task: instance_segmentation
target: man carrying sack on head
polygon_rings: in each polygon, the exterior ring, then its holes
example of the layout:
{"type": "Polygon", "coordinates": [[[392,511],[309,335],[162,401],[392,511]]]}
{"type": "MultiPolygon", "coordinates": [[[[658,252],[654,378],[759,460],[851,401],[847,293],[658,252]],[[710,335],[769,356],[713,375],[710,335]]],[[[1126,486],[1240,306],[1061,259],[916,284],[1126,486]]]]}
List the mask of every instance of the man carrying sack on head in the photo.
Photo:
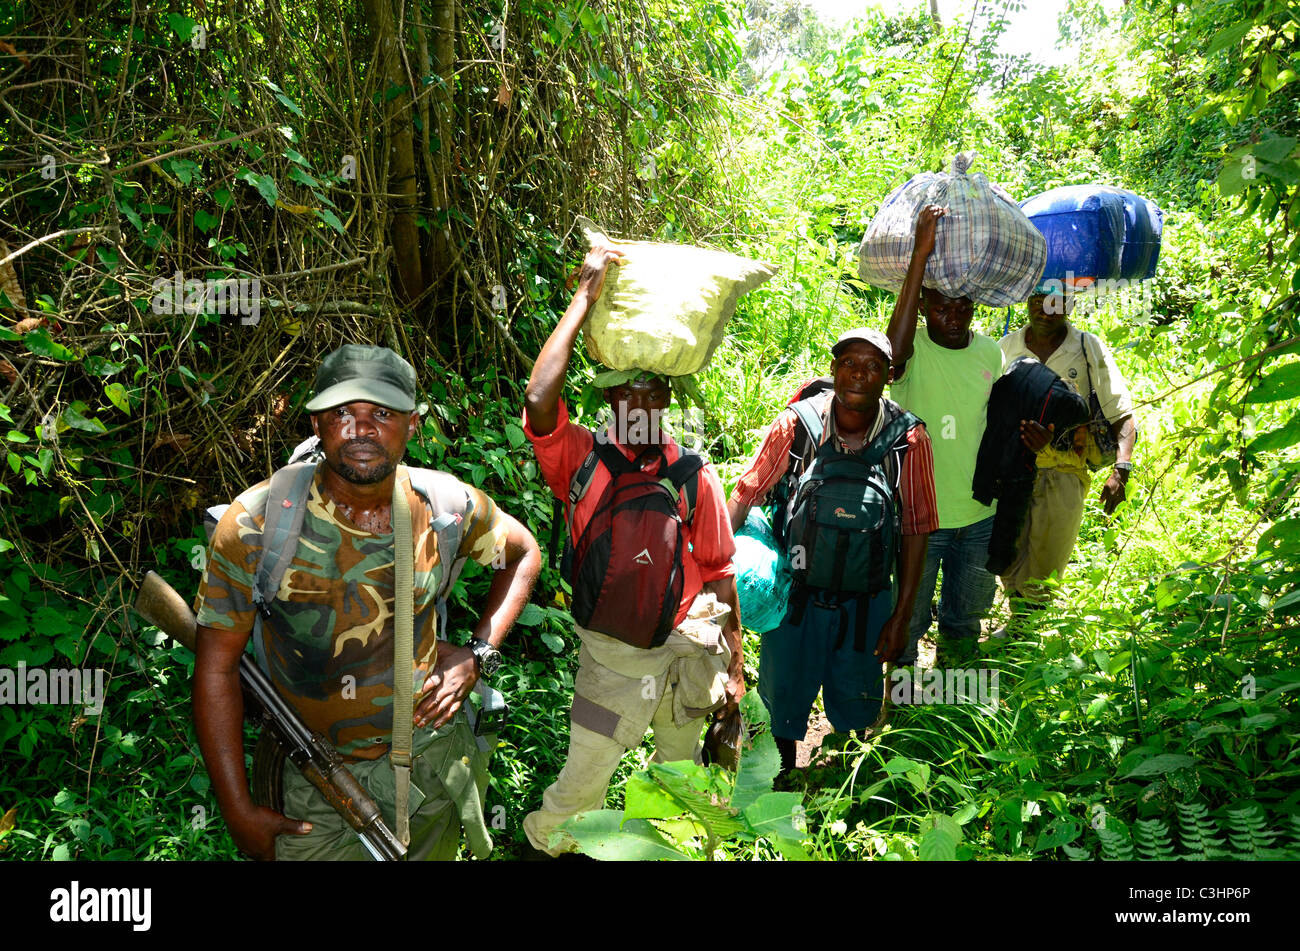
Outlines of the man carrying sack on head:
{"type": "Polygon", "coordinates": [[[238,674],[239,659],[252,636],[260,667],[308,725],[331,742],[416,859],[454,859],[462,826],[475,856],[484,857],[491,847],[481,810],[486,763],[462,705],[480,677],[488,678],[500,662],[498,648],[526,602],[540,568],[540,551],[531,534],[483,493],[443,473],[398,465],[418,425],[415,372],[408,362],[388,348],[346,345],[323,359],[307,409],[323,455],[321,463],[290,466],[240,495],[220,519],[200,588],[194,697],[197,736],[222,813],[238,848],[257,859],[361,859],[367,853],[343,820],[290,764],[284,771],[284,814],[253,804],[246,779],[242,738],[243,707],[238,674]],[[466,559],[499,568],[467,647],[446,641],[445,602],[450,584],[466,559]],[[269,583],[263,567],[276,545],[292,552],[277,583],[269,583]],[[289,474],[298,488],[284,491],[289,474]]]}
{"type": "Polygon", "coordinates": [[[640,744],[647,728],[653,727],[657,761],[699,760],[704,716],[720,708],[732,713],[744,690],[738,602],[732,562],[735,546],[718,477],[704,458],[680,447],[658,424],[672,397],[668,379],[654,374],[635,374],[603,391],[613,419],[598,433],[572,423],[560,395],[574,345],[601,291],[608,266],[619,264],[621,252],[597,246],[586,256],[571,303],[537,358],[526,392],[525,428],[549,488],[565,505],[572,546],[573,615],[581,642],[568,752],[563,770],[543,795],[542,808],[526,816],[523,827],[535,851],[554,856],[576,849],[576,842],[559,827],[574,814],[603,808],[609,781],[625,751],[640,744]]]}

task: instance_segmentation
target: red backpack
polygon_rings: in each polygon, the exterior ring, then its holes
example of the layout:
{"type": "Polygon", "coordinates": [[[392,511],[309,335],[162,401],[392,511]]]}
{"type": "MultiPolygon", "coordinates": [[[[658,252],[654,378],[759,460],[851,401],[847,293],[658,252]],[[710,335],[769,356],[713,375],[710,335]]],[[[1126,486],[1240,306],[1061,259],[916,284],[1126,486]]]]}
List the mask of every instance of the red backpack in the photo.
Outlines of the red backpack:
{"type": "Polygon", "coordinates": [[[574,543],[571,524],[562,570],[571,583],[573,594],[571,612],[577,624],[644,649],[661,645],[671,631],[684,593],[683,554],[687,546],[678,505],[679,493],[686,493],[688,524],[693,514],[698,490],[698,473],[706,462],[701,455],[683,448],[677,461],[667,466],[660,446],[649,446],[632,462],[613,445],[596,438],[592,451],[572,479],[569,497],[570,513],[587,491],[597,462],[603,464],[612,476],[580,538],[574,543]]]}

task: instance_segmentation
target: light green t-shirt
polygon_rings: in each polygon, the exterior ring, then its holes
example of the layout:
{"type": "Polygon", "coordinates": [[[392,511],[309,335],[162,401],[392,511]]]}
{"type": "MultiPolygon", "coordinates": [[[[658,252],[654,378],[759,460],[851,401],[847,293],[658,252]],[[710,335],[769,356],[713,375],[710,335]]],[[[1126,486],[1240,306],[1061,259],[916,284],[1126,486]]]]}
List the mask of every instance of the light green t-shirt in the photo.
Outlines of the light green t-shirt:
{"type": "Polygon", "coordinates": [[[890,395],[899,405],[923,419],[931,438],[940,530],[968,526],[993,515],[995,507],[982,505],[972,497],[972,484],[978,451],[986,426],[987,405],[992,385],[1002,374],[1003,354],[996,340],[975,332],[969,345],[961,350],[948,350],[930,340],[923,321],[916,331],[913,354],[907,362],[903,379],[893,382],[890,395]]]}

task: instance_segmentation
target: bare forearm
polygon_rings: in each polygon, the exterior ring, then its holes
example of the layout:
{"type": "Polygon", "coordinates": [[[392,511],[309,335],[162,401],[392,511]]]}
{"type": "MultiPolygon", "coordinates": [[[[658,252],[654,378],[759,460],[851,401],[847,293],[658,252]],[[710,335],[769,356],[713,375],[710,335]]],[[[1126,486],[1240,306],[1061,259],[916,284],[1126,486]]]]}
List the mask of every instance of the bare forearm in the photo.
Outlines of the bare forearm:
{"type": "Polygon", "coordinates": [[[902,535],[900,562],[898,599],[895,608],[895,614],[902,612],[909,618],[912,613],[925,563],[928,544],[928,534],[902,535]]]}
{"type": "Polygon", "coordinates": [[[564,314],[544,346],[535,363],[525,392],[525,405],[530,427],[538,435],[547,435],[554,430],[558,416],[558,405],[572,352],[593,300],[581,284],[564,314]]]}
{"type": "Polygon", "coordinates": [[[221,811],[228,819],[234,812],[245,811],[252,806],[244,763],[243,732],[244,706],[237,665],[231,670],[227,664],[218,665],[204,658],[201,649],[195,670],[193,703],[196,732],[201,752],[221,811]]]}
{"type": "Polygon", "coordinates": [[[896,301],[887,332],[894,352],[894,363],[901,366],[908,360],[913,352],[920,296],[925,269],[929,254],[918,247],[914,248],[905,279],[896,301]]]}
{"type": "Polygon", "coordinates": [[[738,533],[744,525],[746,521],[751,507],[744,505],[733,499],[727,502],[726,506],[733,534],[738,533]]]}
{"type": "Polygon", "coordinates": [[[1133,416],[1127,416],[1112,424],[1112,434],[1117,442],[1117,461],[1122,462],[1131,461],[1136,439],[1136,425],[1133,416]]]}
{"type": "Polygon", "coordinates": [[[475,636],[499,648],[509,631],[528,602],[529,597],[539,575],[542,560],[540,550],[529,533],[530,545],[520,546],[513,560],[495,574],[487,595],[484,611],[474,631],[475,636]]]}
{"type": "Polygon", "coordinates": [[[704,590],[714,594],[720,602],[727,604],[732,609],[723,626],[722,633],[732,652],[731,668],[736,669],[742,665],[742,647],[741,620],[737,586],[734,576],[704,584],[704,590]]]}

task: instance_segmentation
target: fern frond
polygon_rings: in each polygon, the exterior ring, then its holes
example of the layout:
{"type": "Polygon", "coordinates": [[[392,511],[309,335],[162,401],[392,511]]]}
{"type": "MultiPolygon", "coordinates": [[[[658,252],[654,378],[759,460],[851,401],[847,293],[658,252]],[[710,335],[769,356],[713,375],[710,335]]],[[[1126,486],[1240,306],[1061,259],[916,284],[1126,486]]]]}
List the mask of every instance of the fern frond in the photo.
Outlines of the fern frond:
{"type": "Polygon", "coordinates": [[[1133,836],[1139,856],[1142,860],[1159,861],[1173,860],[1176,856],[1168,823],[1159,817],[1147,820],[1138,820],[1135,824],[1133,836]]]}
{"type": "Polygon", "coordinates": [[[1085,847],[1078,847],[1064,842],[1060,847],[1069,859],[1073,861],[1088,861],[1092,860],[1093,856],[1091,851],[1085,847]]]}
{"type": "Polygon", "coordinates": [[[1102,859],[1108,861],[1130,861],[1134,858],[1132,840],[1126,831],[1117,831],[1105,825],[1095,831],[1102,847],[1102,859]]]}
{"type": "Polygon", "coordinates": [[[1268,830],[1266,825],[1267,819],[1262,809],[1254,802],[1228,810],[1229,840],[1234,850],[1238,853],[1235,857],[1244,860],[1256,860],[1265,858],[1264,852],[1269,849],[1277,836],[1275,832],[1268,830]]]}
{"type": "Polygon", "coordinates": [[[1218,824],[1208,813],[1205,803],[1176,803],[1179,817],[1180,837],[1184,859],[1192,861],[1212,860],[1225,858],[1229,853],[1223,848],[1224,840],[1220,834],[1221,830],[1218,824]]]}

